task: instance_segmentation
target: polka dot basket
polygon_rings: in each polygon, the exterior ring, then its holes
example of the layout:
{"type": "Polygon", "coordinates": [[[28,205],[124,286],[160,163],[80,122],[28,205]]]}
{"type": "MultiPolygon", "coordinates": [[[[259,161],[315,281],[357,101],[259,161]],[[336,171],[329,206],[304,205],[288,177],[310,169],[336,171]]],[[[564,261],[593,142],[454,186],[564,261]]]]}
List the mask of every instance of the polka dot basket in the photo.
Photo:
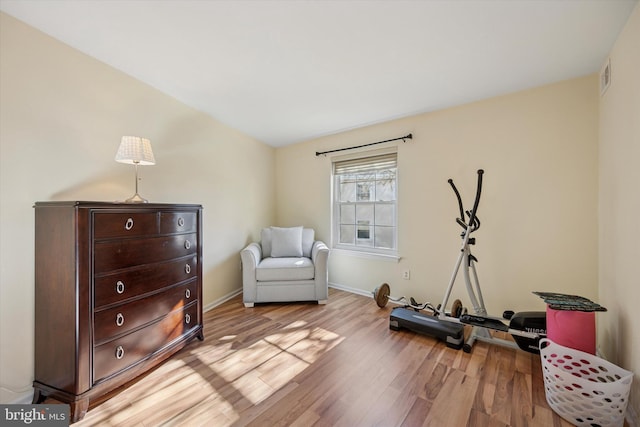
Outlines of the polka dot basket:
{"type": "Polygon", "coordinates": [[[623,426],[633,376],[632,372],[623,369],[605,360],[588,353],[565,347],[545,338],[540,340],[540,350],[546,399],[551,408],[559,415],[577,426],[590,426],[594,427],[623,426]]]}

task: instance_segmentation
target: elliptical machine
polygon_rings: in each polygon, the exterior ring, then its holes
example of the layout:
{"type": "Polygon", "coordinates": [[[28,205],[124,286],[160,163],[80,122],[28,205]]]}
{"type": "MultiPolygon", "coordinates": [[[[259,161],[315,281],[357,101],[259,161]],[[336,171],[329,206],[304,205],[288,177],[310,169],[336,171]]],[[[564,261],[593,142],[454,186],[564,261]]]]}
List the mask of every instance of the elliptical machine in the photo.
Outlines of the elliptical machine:
{"type": "MultiPolygon", "coordinates": [[[[450,347],[463,350],[469,354],[476,340],[513,348],[518,348],[535,354],[539,353],[538,341],[546,335],[546,312],[526,312],[516,313],[505,311],[502,318],[489,316],[485,306],[475,265],[478,260],[471,252],[470,246],[476,244],[476,239],[470,235],[478,230],[481,224],[477,214],[482,188],[484,170],[480,169],[477,173],[477,186],[473,209],[465,212],[460,194],[452,179],[447,180],[457,197],[460,216],[455,221],[464,229],[461,234],[462,244],[453,272],[441,304],[434,308],[430,303],[418,304],[411,298],[412,304],[394,308],[390,316],[390,330],[407,329],[441,339],[450,347]],[[445,312],[453,287],[461,266],[462,268],[468,295],[473,307],[473,314],[468,314],[459,301],[455,301],[450,313],[445,312]],[[490,330],[505,332],[513,336],[515,342],[492,336],[490,330]],[[467,341],[462,345],[464,324],[472,326],[472,330],[467,341]],[[430,316],[417,311],[426,308],[434,313],[430,316]],[[508,324],[503,320],[509,320],[508,324]]],[[[389,298],[389,286],[385,284],[373,292],[378,306],[383,307],[389,298]]],[[[390,298],[396,301],[404,300],[404,297],[399,299],[390,298]]]]}

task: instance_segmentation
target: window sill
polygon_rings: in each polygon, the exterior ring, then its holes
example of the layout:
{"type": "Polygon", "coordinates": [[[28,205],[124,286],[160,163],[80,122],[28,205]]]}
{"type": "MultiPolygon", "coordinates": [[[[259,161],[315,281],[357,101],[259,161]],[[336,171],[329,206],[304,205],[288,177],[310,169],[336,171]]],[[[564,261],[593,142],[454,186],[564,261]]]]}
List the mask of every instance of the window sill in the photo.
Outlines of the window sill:
{"type": "Polygon", "coordinates": [[[332,248],[332,252],[336,253],[340,255],[348,256],[352,257],[368,259],[373,259],[390,262],[399,262],[401,258],[399,255],[393,255],[377,253],[372,252],[356,251],[346,249],[338,248],[332,248]]]}

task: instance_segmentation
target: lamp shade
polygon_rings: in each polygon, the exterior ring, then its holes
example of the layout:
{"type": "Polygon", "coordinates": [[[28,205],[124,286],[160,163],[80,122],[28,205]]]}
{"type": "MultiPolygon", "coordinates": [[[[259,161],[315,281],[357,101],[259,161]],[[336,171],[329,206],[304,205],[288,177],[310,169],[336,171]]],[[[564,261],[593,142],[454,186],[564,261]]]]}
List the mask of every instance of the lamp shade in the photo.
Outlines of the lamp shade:
{"type": "Polygon", "coordinates": [[[117,152],[115,158],[116,161],[122,163],[142,165],[155,165],[155,160],[149,139],[133,136],[123,136],[117,152]]]}

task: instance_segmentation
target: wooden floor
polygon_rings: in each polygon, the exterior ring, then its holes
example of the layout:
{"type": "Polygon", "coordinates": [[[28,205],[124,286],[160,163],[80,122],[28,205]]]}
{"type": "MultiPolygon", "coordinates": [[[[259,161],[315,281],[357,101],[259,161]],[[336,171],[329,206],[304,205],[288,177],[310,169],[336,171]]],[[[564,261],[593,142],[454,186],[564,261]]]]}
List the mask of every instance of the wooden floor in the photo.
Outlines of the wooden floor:
{"type": "Polygon", "coordinates": [[[85,418],[73,426],[286,426],[520,426],[571,426],[550,409],[545,400],[539,355],[478,342],[470,354],[450,349],[436,339],[407,332],[395,332],[388,329],[390,306],[380,310],[371,298],[331,289],[328,304],[271,304],[244,309],[239,296],[205,314],[205,341],[194,341],[171,359],[119,394],[89,411],[85,418]]]}

